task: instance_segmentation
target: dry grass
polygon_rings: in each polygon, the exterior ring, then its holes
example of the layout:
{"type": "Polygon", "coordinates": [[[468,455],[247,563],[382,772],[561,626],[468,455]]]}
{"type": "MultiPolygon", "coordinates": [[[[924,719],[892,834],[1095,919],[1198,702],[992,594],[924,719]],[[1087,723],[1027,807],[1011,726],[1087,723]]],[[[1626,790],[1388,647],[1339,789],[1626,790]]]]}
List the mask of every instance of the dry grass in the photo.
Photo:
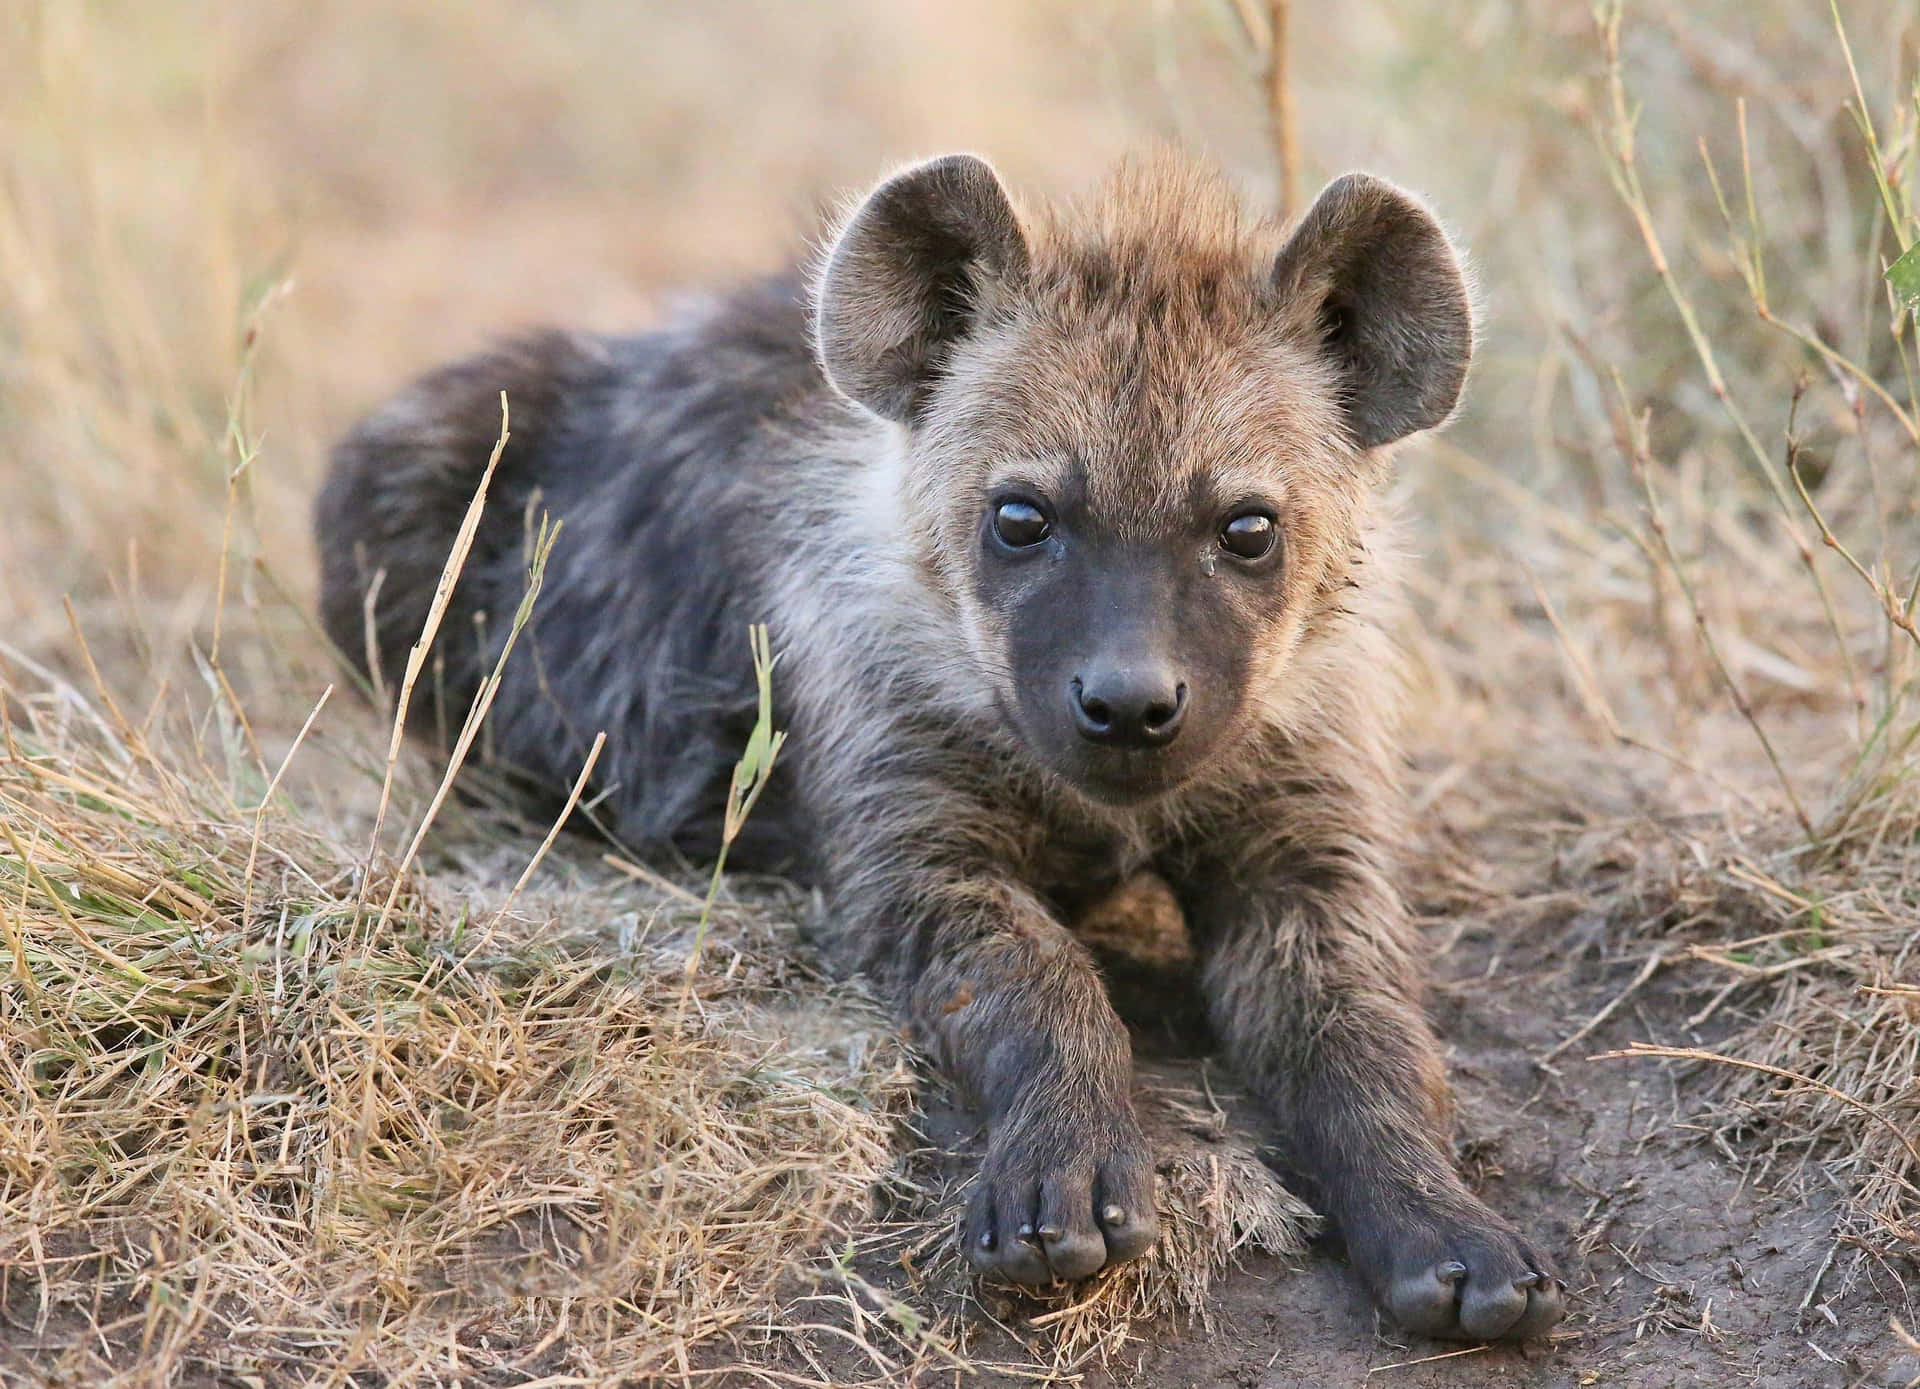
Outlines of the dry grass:
{"type": "MultiPolygon", "coordinates": [[[[1467,415],[1439,442],[1409,455],[1401,494],[1426,554],[1407,640],[1415,659],[1426,806],[1453,823],[1548,823],[1507,875],[1547,880],[1553,909],[1606,923],[1604,956],[1631,1003],[1649,980],[1681,980],[1690,1010],[1653,1039],[1666,1049],[1596,1065],[1674,1065],[1705,1140],[1783,1191],[1829,1186],[1843,1201],[1832,1281],[1908,1280],[1920,1245],[1920,780],[1914,774],[1920,448],[1912,321],[1888,298],[1884,266],[1920,234],[1912,208],[1916,26],[1894,0],[1645,7],[1615,25],[1577,0],[1340,6],[854,3],[837,7],[250,5],[104,8],[33,1],[0,9],[0,1061],[16,1105],[0,1135],[0,1378],[163,1383],[711,1376],[746,1363],[771,1382],[892,1380],[973,1363],[974,1292],[944,1241],[955,1194],[915,1149],[908,1058],[859,993],[818,983],[791,924],[811,908],[778,884],[724,888],[697,972],[687,974],[704,884],[615,874],[563,838],[503,913],[545,829],[448,801],[405,872],[406,840],[425,822],[438,779],[402,756],[391,780],[394,825],[371,850],[385,731],[337,680],[307,617],[305,513],[326,440],[408,372],[532,319],[624,328],[646,320],[658,296],[773,265],[814,223],[812,201],[920,152],[985,149],[1028,187],[1062,189],[1142,137],[1173,135],[1210,146],[1259,193],[1274,195],[1273,144],[1316,175],[1367,165],[1429,193],[1474,248],[1488,308],[1467,415]],[[1269,123],[1265,17],[1291,9],[1295,121],[1269,123]]],[[[1070,1303],[1001,1307],[1030,1374],[1070,1374],[1209,1286],[1236,1247],[1297,1248],[1304,1214],[1194,1097],[1159,1100],[1170,1237],[1160,1262],[1096,1284],[1070,1303]]],[[[1584,1040],[1544,1064],[1584,1065],[1584,1040]]]]}
{"type": "MultiPolygon", "coordinates": [[[[924,1364],[969,1365],[959,1313],[971,1287],[951,1239],[959,1192],[916,1186],[899,1156],[912,1090],[905,1050],[864,995],[822,986],[785,921],[802,908],[790,892],[713,905],[681,887],[592,889],[507,914],[502,832],[452,831],[440,851],[481,855],[471,870],[365,880],[360,855],[276,793],[235,732],[222,755],[181,760],[201,739],[128,726],[64,682],[37,692],[33,679],[7,679],[6,755],[0,761],[0,926],[9,965],[6,1086],[22,1099],[0,1149],[5,1307],[17,1338],[0,1359],[0,1380],[145,1384],[210,1372],[277,1383],[331,1383],[349,1372],[393,1384],[523,1375],[551,1383],[601,1383],[673,1372],[702,1379],[751,1363],[789,1383],[891,1382],[924,1364]],[[868,1280],[911,1250],[924,1264],[899,1294],[868,1280]],[[872,1219],[880,1190],[894,1192],[895,1218],[872,1219]]],[[[1310,1217],[1197,1093],[1146,1096],[1159,1127],[1168,1238],[1153,1259],[1047,1306],[1029,1325],[1035,1363],[1064,1371],[1120,1346],[1135,1318],[1202,1309],[1209,1284],[1239,1246],[1298,1253],[1310,1217]]]]}
{"type": "Polygon", "coordinates": [[[1724,292],[1675,266],[1662,224],[1641,169],[1638,120],[1621,45],[1622,12],[1615,4],[1598,10],[1604,86],[1594,120],[1604,163],[1721,421],[1688,476],[1686,444],[1673,465],[1661,461],[1651,405],[1634,405],[1624,371],[1608,368],[1614,442],[1644,498],[1643,525],[1623,525],[1690,627],[1707,695],[1743,723],[1790,818],[1752,826],[1735,820],[1650,855],[1631,895],[1632,920],[1715,986],[1682,1027],[1696,1034],[1732,1006],[1738,1018],[1717,1047],[1644,1048],[1634,1052],[1717,1068],[1712,1138],[1763,1154],[1755,1179],[1776,1179],[1782,1166],[1820,1164],[1845,1197],[1839,1240],[1881,1263],[1897,1289],[1903,1260],[1920,1248],[1920,878],[1920,782],[1915,776],[1916,596],[1920,591],[1920,436],[1915,427],[1910,302],[1881,277],[1885,264],[1920,235],[1911,200],[1917,126],[1913,69],[1897,68],[1892,98],[1876,102],[1864,88],[1843,17],[1834,9],[1824,44],[1845,63],[1846,125],[1828,132],[1836,162],[1861,185],[1860,243],[1835,244],[1829,275],[1854,293],[1840,305],[1808,301],[1803,284],[1778,285],[1782,209],[1767,185],[1792,167],[1784,157],[1757,168],[1744,93],[1732,101],[1732,152],[1698,141],[1698,159],[1726,247],[1720,266],[1745,291],[1762,354],[1741,381],[1725,364],[1751,349],[1737,322],[1710,318],[1724,292]],[[1749,632],[1792,654],[1772,678],[1798,690],[1800,707],[1763,708],[1756,695],[1769,651],[1736,670],[1729,652],[1757,644],[1749,632]]]}
{"type": "Polygon", "coordinates": [[[700,905],[673,896],[597,891],[592,930],[565,927],[565,902],[499,917],[498,893],[405,879],[386,929],[376,929],[357,855],[261,787],[255,764],[179,760],[194,740],[125,729],[66,690],[39,696],[10,680],[12,724],[0,776],[0,915],[10,971],[6,1088],[20,1098],[4,1148],[6,1310],[57,1380],[157,1383],[197,1367],[294,1384],[371,1371],[390,1383],[517,1371],[585,1375],[653,1372],[741,1325],[789,1273],[864,1213],[888,1171],[910,1088],[901,1050],[861,998],[821,989],[801,971],[768,911],[723,908],[719,948],[681,1011],[685,955],[700,905]],[[821,1042],[798,1042],[776,1029],[777,1009],[796,988],[817,997],[821,1042]]]}

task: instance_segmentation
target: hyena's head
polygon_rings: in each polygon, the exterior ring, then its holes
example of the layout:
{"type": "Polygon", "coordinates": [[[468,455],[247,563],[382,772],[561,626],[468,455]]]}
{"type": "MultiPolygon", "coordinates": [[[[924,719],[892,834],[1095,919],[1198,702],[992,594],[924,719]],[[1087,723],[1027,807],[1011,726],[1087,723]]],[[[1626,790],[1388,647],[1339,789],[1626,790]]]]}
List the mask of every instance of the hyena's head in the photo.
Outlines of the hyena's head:
{"type": "Polygon", "coordinates": [[[1247,218],[1219,178],[1165,158],[1124,166],[1086,207],[1022,213],[983,160],[960,154],[910,168],[868,195],[832,244],[817,281],[816,324],[821,365],[839,392],[894,425],[899,511],[880,505],[964,635],[969,676],[1041,762],[1096,799],[1125,803],[1169,790],[1228,758],[1304,677],[1313,643],[1336,624],[1354,572],[1383,446],[1443,421],[1458,400],[1471,354],[1471,313],[1459,263],[1439,225],[1418,201],[1378,179],[1353,174],[1331,183],[1292,232],[1247,218]]]}

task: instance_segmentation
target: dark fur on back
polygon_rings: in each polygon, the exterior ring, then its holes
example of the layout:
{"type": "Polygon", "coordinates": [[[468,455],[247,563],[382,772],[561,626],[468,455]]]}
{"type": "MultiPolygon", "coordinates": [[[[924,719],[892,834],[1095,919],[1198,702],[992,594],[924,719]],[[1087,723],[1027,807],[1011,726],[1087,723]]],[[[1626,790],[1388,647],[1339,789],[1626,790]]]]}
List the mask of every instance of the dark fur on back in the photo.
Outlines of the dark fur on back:
{"type": "MultiPolygon", "coordinates": [[[[725,779],[753,724],[755,696],[745,630],[764,616],[761,538],[775,525],[782,459],[758,439],[828,404],[808,343],[806,298],[790,276],[760,285],[686,325],[646,336],[604,339],[548,331],[428,375],[343,439],[317,508],[325,628],[340,649],[366,668],[365,592],[382,570],[374,607],[379,667],[389,689],[405,668],[457,529],[499,435],[501,391],[508,396],[511,427],[476,539],[436,642],[444,673],[416,687],[416,727],[458,727],[496,656],[525,588],[530,539],[543,512],[565,522],[548,567],[545,594],[501,683],[490,734],[497,759],[532,786],[562,793],[581,768],[598,730],[611,735],[596,776],[622,840],[642,847],[672,845],[701,856],[715,851],[725,779]]],[[[763,860],[793,857],[777,801],[755,823],[763,860]]]]}
{"type": "Polygon", "coordinates": [[[1294,229],[1247,216],[1223,179],[1170,157],[1125,165],[1092,200],[1062,209],[1019,209],[983,160],[955,155],[896,174],[850,213],[806,290],[793,276],[746,289],[645,337],[539,336],[425,377],[343,441],[317,512],[326,628],[345,653],[396,682],[499,428],[498,392],[512,402],[512,434],[410,727],[458,726],[522,596],[530,531],[543,513],[565,522],[534,617],[506,671],[490,727],[494,754],[532,786],[558,795],[605,732],[597,786],[623,839],[711,854],[726,780],[754,713],[747,625],[767,621],[779,656],[777,720],[793,738],[743,846],[753,860],[817,879],[829,895],[824,943],[882,984],[918,1042],[976,1099],[990,1126],[989,1151],[964,1224],[967,1252],[985,1272],[1026,1283],[1080,1277],[1148,1250],[1157,1237],[1152,1160],[1129,1100],[1130,1045],[1074,918],[1127,875],[1156,871],[1178,896],[1196,948],[1201,1002],[1226,1055],[1272,1112],[1289,1167],[1342,1230],[1357,1270],[1387,1310],[1413,1330],[1465,1337],[1534,1336],[1560,1319],[1563,1291],[1540,1253],[1468,1191],[1451,1163],[1445,1070],[1423,1011],[1418,941],[1394,880],[1406,809],[1398,784],[1392,528],[1377,498],[1392,442],[1443,422],[1460,395],[1473,342],[1464,278],[1446,235],[1416,199],[1365,175],[1336,180],[1294,229]]]}

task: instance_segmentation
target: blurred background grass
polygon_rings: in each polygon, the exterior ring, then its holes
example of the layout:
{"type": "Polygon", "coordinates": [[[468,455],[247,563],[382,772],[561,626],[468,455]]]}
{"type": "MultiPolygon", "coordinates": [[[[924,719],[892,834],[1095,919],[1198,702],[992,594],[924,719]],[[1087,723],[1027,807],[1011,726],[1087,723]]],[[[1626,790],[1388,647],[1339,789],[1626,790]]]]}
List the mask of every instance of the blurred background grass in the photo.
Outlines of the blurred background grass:
{"type": "MultiPolygon", "coordinates": [[[[57,656],[68,638],[60,596],[118,626],[134,601],[160,650],[207,626],[217,547],[209,542],[234,459],[227,418],[248,325],[263,322],[249,424],[265,445],[251,470],[252,540],[294,595],[310,592],[306,510],[329,439],[409,374],[521,326],[551,322],[615,329],[643,326],[670,295],[775,268],[818,232],[822,210],[899,160],[958,147],[985,151],[1029,194],[1069,193],[1140,141],[1173,138],[1209,152],[1270,204],[1275,193],[1257,54],[1233,0],[987,0],[980,3],[476,4],[439,3],[89,4],[13,0],[0,10],[0,423],[7,523],[0,540],[0,624],[21,649],[57,656]]],[[[1718,485],[1744,487],[1718,413],[1606,176],[1592,123],[1605,109],[1595,15],[1581,0],[1479,0],[1418,6],[1362,3],[1297,14],[1292,47],[1306,187],[1348,167],[1370,168],[1424,192],[1473,251],[1486,331],[1466,409],[1438,455],[1410,459],[1407,484],[1431,519],[1423,549],[1497,546],[1496,590],[1511,580],[1520,523],[1545,541],[1526,556],[1549,586],[1595,591],[1564,546],[1570,525],[1597,549],[1608,514],[1638,507],[1600,366],[1620,366],[1657,456],[1718,485]],[[1556,518],[1502,489],[1504,479],[1567,514],[1556,518]]],[[[1846,69],[1822,4],[1645,6],[1625,26],[1627,75],[1652,112],[1639,131],[1641,169],[1713,329],[1731,329],[1729,375],[1761,385],[1774,434],[1802,351],[1754,322],[1701,171],[1698,138],[1736,167],[1734,100],[1744,95],[1782,300],[1849,350],[1864,349],[1875,320],[1872,187],[1848,116],[1846,69]]],[[[1850,4],[1870,99],[1889,105],[1913,32],[1909,5],[1850,4]]],[[[1443,664],[1474,684],[1479,651],[1443,664]]]]}
{"type": "MultiPolygon", "coordinates": [[[[406,374],[528,321],[634,327],[675,287],[721,283],[777,265],[818,229],[818,209],[902,159],[953,148],[981,149],[1032,194],[1070,192],[1141,140],[1173,138],[1208,151],[1268,200],[1274,195],[1256,60],[1231,3],[1126,0],[784,5],[342,3],[93,5],[12,0],[0,23],[0,121],[5,124],[0,303],[8,455],[31,525],[8,552],[54,556],[58,571],[7,584],[8,619],[22,616],[24,592],[96,589],[132,532],[147,537],[161,573],[194,573],[190,539],[224,475],[216,450],[249,303],[282,278],[293,287],[271,318],[260,393],[278,512],[295,521],[328,437],[406,374]]],[[[1417,5],[1359,4],[1295,19],[1295,72],[1308,182],[1353,166],[1375,170],[1427,193],[1474,252],[1490,331],[1459,441],[1508,474],[1552,485],[1573,481],[1594,408],[1567,367],[1563,323],[1615,350],[1649,307],[1649,278],[1610,194],[1586,124],[1599,56],[1589,7],[1565,0],[1417,5]]],[[[1855,242],[1868,208],[1860,161],[1843,159],[1845,73],[1822,5],[1651,7],[1629,27],[1630,63],[1659,106],[1641,155],[1664,200],[1701,213],[1695,135],[1729,136],[1735,93],[1755,92],[1760,170],[1785,182],[1774,229],[1815,262],[1805,297],[1857,314],[1855,242]],[[1806,205],[1801,164],[1812,161],[1823,198],[1806,205]]],[[[1899,47],[1879,41],[1898,6],[1856,6],[1882,68],[1899,47]]],[[[1671,333],[1631,347],[1675,357],[1671,333]]]]}

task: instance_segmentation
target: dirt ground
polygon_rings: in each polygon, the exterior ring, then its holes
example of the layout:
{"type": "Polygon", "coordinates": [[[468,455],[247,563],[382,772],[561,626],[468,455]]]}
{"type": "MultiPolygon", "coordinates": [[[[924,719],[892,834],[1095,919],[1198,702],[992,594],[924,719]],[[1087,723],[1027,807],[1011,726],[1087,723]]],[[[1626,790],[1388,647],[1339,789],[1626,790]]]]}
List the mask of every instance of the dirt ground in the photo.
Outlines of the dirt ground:
{"type": "MultiPolygon", "coordinates": [[[[1683,1097],[1668,1078],[1632,1063],[1564,1061],[1547,1077],[1532,1062],[1606,1001],[1609,989],[1594,982],[1570,988],[1548,942],[1505,952],[1484,937],[1465,939],[1445,960],[1435,1011],[1453,1050],[1466,1158],[1481,1194],[1556,1251],[1574,1294],[1570,1316],[1545,1345],[1471,1349],[1402,1336],[1381,1320],[1335,1250],[1317,1247],[1304,1263],[1254,1256],[1216,1285],[1212,1328],[1169,1325],[1143,1329],[1130,1359],[1088,1374],[1087,1385],[1263,1389],[1308,1385],[1470,1386],[1759,1386],[1908,1385],[1920,1376],[1920,1362],[1899,1355],[1887,1327],[1890,1293],[1830,1238],[1832,1203],[1757,1187],[1685,1131],[1683,1097]]],[[[1693,1006],[1679,990],[1649,994],[1634,1017],[1596,1030],[1594,1048],[1664,1034],[1693,1006]]],[[[972,1348],[985,1361],[1015,1355],[989,1335],[972,1348]]],[[[1022,1378],[985,1376],[967,1383],[1014,1385],[1022,1378]]]]}
{"type": "Polygon", "coordinates": [[[1471,930],[1442,961],[1434,1012],[1452,1049],[1466,1165],[1486,1199],[1554,1249],[1574,1294],[1571,1315],[1546,1345],[1471,1350],[1403,1337],[1374,1317],[1365,1294],[1335,1254],[1318,1249],[1302,1267],[1255,1259],[1217,1286],[1214,1330],[1150,1333],[1135,1364],[1090,1377],[1089,1384],[1179,1386],[1397,1385],[1664,1386],[1700,1385],[1810,1386],[1906,1383],[1920,1367],[1878,1377],[1867,1373],[1891,1358],[1886,1301],[1843,1248],[1813,1286],[1830,1250],[1831,1204],[1755,1186],[1685,1130],[1686,1103],[1674,1080],[1643,1063],[1589,1062],[1578,1058],[1634,1038],[1672,1039],[1698,1001],[1680,989],[1652,992],[1544,1073],[1533,1062],[1602,1006],[1623,982],[1592,968],[1569,980],[1562,935],[1513,942],[1471,930]]]}
{"type": "MultiPolygon", "coordinates": [[[[1836,1203],[1803,1165],[1756,1171],[1753,1150],[1712,1141],[1694,1121],[1710,1078],[1644,1060],[1593,1059],[1633,1041],[1709,1047],[1739,1020],[1737,1004],[1699,1028],[1688,1025],[1714,991],[1682,971],[1662,972],[1633,987],[1648,952],[1591,912],[1563,876],[1568,825],[1525,843],[1531,826],[1493,823],[1465,853],[1523,865],[1504,892],[1463,910],[1459,901],[1423,903],[1436,949],[1432,1012],[1449,1050],[1459,1106],[1458,1157],[1477,1191],[1553,1252],[1572,1291],[1570,1316],[1544,1344],[1469,1348],[1404,1336],[1378,1317],[1330,1238],[1299,1260],[1250,1255],[1215,1283],[1205,1317],[1136,1326],[1126,1349],[1074,1380],[1087,1386],[1262,1389],[1298,1386],[1667,1386],[1909,1386],[1920,1382],[1920,1360],[1901,1345],[1888,1319],[1913,1326],[1917,1270],[1889,1268],[1835,1230],[1836,1203]]],[[[1232,1082],[1186,1038],[1136,1026],[1136,1051],[1144,1071],[1225,1096],[1232,1082]]],[[[934,1091],[928,1098],[928,1134],[956,1146],[949,1174],[960,1176],[980,1138],[964,1113],[934,1091]]],[[[979,1317],[967,1350],[982,1363],[1019,1362],[1023,1346],[979,1317]]],[[[1034,1310],[987,1295],[987,1312],[1014,1328],[1034,1310]]],[[[1032,1381],[1026,1374],[969,1376],[955,1383],[1009,1385],[1032,1381]]],[[[1258,1114],[1229,1099],[1233,1122],[1258,1132],[1258,1114]]]]}

